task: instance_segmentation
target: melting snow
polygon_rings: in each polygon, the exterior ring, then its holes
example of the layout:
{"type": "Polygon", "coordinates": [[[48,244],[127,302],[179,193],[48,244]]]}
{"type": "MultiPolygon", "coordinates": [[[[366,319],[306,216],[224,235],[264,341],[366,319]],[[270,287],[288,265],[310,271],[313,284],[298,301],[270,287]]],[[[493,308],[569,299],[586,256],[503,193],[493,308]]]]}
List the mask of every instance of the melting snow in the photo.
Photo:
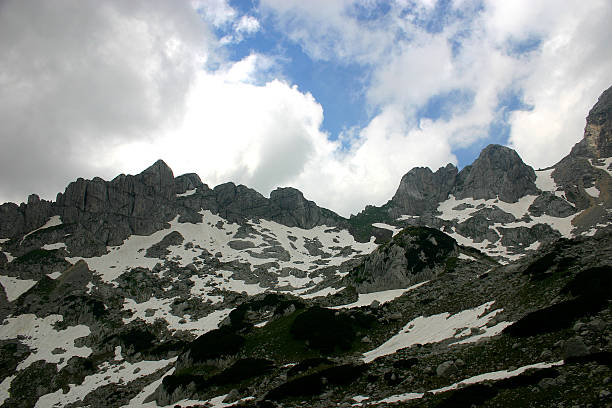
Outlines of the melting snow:
{"type": "Polygon", "coordinates": [[[57,271],[47,274],[48,277],[55,280],[55,279],[59,278],[62,274],[61,272],[57,271]]]}
{"type": "MultiPolygon", "coordinates": [[[[170,224],[170,228],[156,232],[149,236],[130,236],[122,245],[108,248],[109,253],[99,257],[87,258],[67,258],[72,264],[82,259],[107,282],[111,282],[127,270],[137,267],[152,268],[161,260],[145,257],[146,250],[163,239],[168,234],[173,231],[179,232],[184,238],[184,244],[167,247],[171,254],[167,257],[174,260],[184,267],[199,257],[204,249],[213,254],[219,254],[219,260],[223,262],[240,261],[249,263],[255,267],[272,261],[279,262],[280,268],[289,267],[308,272],[312,266],[320,266],[314,261],[320,261],[323,255],[311,255],[305,247],[307,240],[318,240],[322,245],[320,249],[329,255],[324,258],[329,266],[337,266],[355,255],[351,254],[340,255],[343,248],[348,246],[362,254],[370,253],[377,245],[372,241],[365,243],[357,243],[347,230],[339,230],[325,226],[319,226],[308,230],[295,227],[289,227],[266,220],[250,223],[256,231],[248,239],[255,247],[242,250],[234,250],[228,244],[239,230],[239,225],[231,223],[207,210],[202,210],[203,223],[195,224],[178,222],[178,215],[170,224]],[[252,256],[272,244],[282,246],[290,255],[289,261],[252,256]],[[184,246],[191,242],[192,248],[184,246]]],[[[285,284],[295,284],[301,287],[318,282],[314,279],[295,281],[286,280],[285,284]]]]}
{"type": "Polygon", "coordinates": [[[446,220],[456,220],[460,223],[465,221],[482,208],[492,208],[496,207],[507,213],[511,214],[516,218],[520,218],[527,213],[528,208],[536,199],[536,195],[527,195],[520,198],[518,202],[514,203],[508,203],[498,199],[478,199],[468,198],[457,200],[452,194],[447,200],[440,203],[437,210],[442,213],[439,218],[446,220]],[[466,208],[460,209],[454,209],[462,204],[466,208]]]}
{"type": "Polygon", "coordinates": [[[123,318],[124,325],[138,318],[143,320],[148,323],[152,324],[157,319],[165,320],[168,324],[169,330],[184,330],[189,331],[198,336],[217,328],[220,322],[228,316],[232,309],[215,310],[210,314],[195,321],[191,320],[191,316],[187,314],[183,316],[176,316],[171,313],[171,306],[175,298],[158,299],[154,297],[144,302],[138,303],[131,299],[125,299],[123,310],[130,310],[134,313],[130,318],[123,318]],[[150,316],[146,316],[147,308],[155,312],[150,316]],[[184,319],[185,323],[181,323],[184,319]]]}
{"type": "Polygon", "coordinates": [[[447,312],[427,317],[418,317],[410,322],[396,335],[375,349],[364,353],[363,361],[367,363],[379,357],[392,354],[403,348],[409,347],[415,344],[421,344],[434,343],[453,338],[458,339],[460,343],[475,341],[479,338],[493,336],[500,333],[511,322],[503,322],[491,327],[486,327],[487,323],[503,309],[498,309],[488,312],[494,302],[491,301],[472,309],[467,310],[451,315],[447,312]],[[471,328],[484,330],[484,334],[478,330],[473,334],[471,328]]]}
{"type": "Polygon", "coordinates": [[[15,300],[24,293],[34,286],[38,282],[34,280],[29,280],[21,279],[13,277],[0,275],[0,283],[3,287],[7,296],[8,301],[11,302],[15,300]]]}
{"type": "Polygon", "coordinates": [[[6,399],[10,398],[9,392],[10,386],[13,380],[16,376],[17,375],[11,375],[13,376],[6,377],[0,384],[0,405],[2,405],[6,399]]]}
{"type": "Polygon", "coordinates": [[[204,276],[198,275],[194,275],[190,277],[190,280],[194,282],[194,286],[190,289],[193,295],[203,299],[204,301],[211,300],[213,304],[220,302],[224,299],[220,296],[212,296],[207,294],[215,287],[229,291],[240,293],[245,292],[250,296],[265,292],[267,290],[258,284],[249,284],[242,280],[232,278],[233,272],[220,270],[216,275],[209,274],[204,276]]]}
{"type": "Polygon", "coordinates": [[[25,369],[34,362],[40,360],[58,364],[58,369],[63,368],[71,357],[75,356],[88,357],[92,351],[89,347],[76,347],[73,342],[79,338],[88,336],[90,332],[89,327],[83,325],[71,326],[58,331],[53,328],[54,324],[63,320],[62,315],[51,315],[42,319],[30,313],[6,319],[0,334],[0,340],[14,339],[23,336],[20,340],[34,351],[18,365],[17,370],[25,369]],[[51,352],[56,349],[64,349],[64,352],[57,354],[51,352]]]}
{"type": "Polygon", "coordinates": [[[332,295],[341,291],[345,288],[343,287],[339,288],[327,287],[325,288],[320,290],[312,293],[307,294],[293,293],[295,295],[305,299],[309,299],[317,297],[324,297],[330,295],[332,295]]]}
{"type": "Polygon", "coordinates": [[[61,389],[53,393],[43,395],[37,402],[36,407],[63,407],[69,404],[81,401],[92,391],[108,384],[124,384],[141,377],[149,375],[167,366],[176,360],[176,357],[168,360],[150,361],[143,361],[132,364],[124,361],[120,363],[113,363],[105,362],[97,373],[86,377],[81,385],[70,384],[70,389],[65,395],[61,389]]]}

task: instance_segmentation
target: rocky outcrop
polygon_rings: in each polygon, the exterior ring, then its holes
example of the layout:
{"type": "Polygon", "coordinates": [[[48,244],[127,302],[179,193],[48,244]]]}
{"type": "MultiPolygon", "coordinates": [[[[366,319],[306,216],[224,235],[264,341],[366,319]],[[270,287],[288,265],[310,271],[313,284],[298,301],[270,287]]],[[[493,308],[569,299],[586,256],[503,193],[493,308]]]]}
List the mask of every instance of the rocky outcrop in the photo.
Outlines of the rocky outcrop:
{"type": "Polygon", "coordinates": [[[455,240],[440,231],[424,227],[409,227],[397,235],[388,243],[382,246],[366,257],[362,263],[351,271],[348,277],[348,281],[357,287],[358,292],[365,293],[390,289],[405,288],[417,283],[428,279],[445,269],[447,258],[459,256],[459,248],[455,240]]]}
{"type": "Polygon", "coordinates": [[[458,172],[457,168],[451,164],[439,169],[434,173],[428,168],[420,167],[412,169],[402,177],[400,184],[394,196],[391,200],[391,206],[390,213],[395,217],[405,214],[420,215],[434,207],[440,202],[446,200],[455,185],[458,172]]]}
{"type": "Polygon", "coordinates": [[[42,200],[35,194],[28,196],[28,202],[18,206],[13,203],[7,203],[0,205],[0,237],[17,237],[43,226],[53,213],[51,201],[42,200]]]}
{"type": "Polygon", "coordinates": [[[570,154],[573,156],[595,158],[603,158],[612,157],[612,86],[601,94],[598,101],[589,112],[583,138],[580,142],[575,145],[570,154]]]}
{"type": "Polygon", "coordinates": [[[294,226],[306,229],[312,228],[318,225],[336,226],[346,224],[341,217],[329,210],[319,207],[312,201],[306,200],[303,195],[299,190],[292,188],[278,188],[270,193],[270,210],[269,219],[291,227],[294,226]]]}
{"type": "Polygon", "coordinates": [[[492,144],[483,149],[478,158],[471,166],[467,166],[459,173],[457,183],[452,192],[458,199],[470,197],[476,199],[493,199],[498,198],[503,201],[512,203],[517,202],[519,198],[529,194],[538,194],[539,191],[535,184],[536,176],[534,170],[523,162],[517,153],[508,147],[492,144]]]}

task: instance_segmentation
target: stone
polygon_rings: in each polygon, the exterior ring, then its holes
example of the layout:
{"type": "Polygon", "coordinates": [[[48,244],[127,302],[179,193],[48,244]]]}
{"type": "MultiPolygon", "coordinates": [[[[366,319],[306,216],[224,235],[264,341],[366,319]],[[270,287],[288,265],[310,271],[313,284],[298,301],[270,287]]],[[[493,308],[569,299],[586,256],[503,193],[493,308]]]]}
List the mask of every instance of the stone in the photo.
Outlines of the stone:
{"type": "Polygon", "coordinates": [[[437,376],[442,377],[448,377],[456,373],[457,371],[457,367],[453,361],[446,361],[442,363],[436,368],[436,372],[437,376]]]}
{"type": "Polygon", "coordinates": [[[586,355],[589,353],[588,349],[581,337],[576,336],[567,340],[564,344],[562,350],[562,354],[564,359],[571,357],[578,357],[586,355]]]}

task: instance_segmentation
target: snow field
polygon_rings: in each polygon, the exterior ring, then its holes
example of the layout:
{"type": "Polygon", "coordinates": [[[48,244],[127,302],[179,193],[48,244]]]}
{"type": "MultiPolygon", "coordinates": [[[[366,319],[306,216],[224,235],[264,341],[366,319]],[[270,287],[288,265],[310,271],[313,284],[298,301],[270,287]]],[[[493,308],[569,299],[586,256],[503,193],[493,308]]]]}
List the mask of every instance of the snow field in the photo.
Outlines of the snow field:
{"type": "Polygon", "coordinates": [[[364,353],[363,361],[368,363],[379,357],[395,353],[399,350],[417,344],[435,343],[449,339],[457,339],[459,344],[474,341],[481,338],[493,336],[500,333],[511,322],[502,322],[490,327],[486,327],[487,323],[497,314],[504,309],[498,309],[488,312],[495,302],[491,301],[472,309],[468,309],[452,315],[447,312],[427,317],[421,316],[412,320],[397,334],[375,349],[364,353]]]}
{"type": "MultiPolygon", "coordinates": [[[[160,260],[156,258],[145,258],[146,250],[163,239],[170,232],[177,231],[185,238],[182,244],[167,247],[170,253],[167,257],[178,262],[183,268],[197,259],[204,249],[213,254],[220,254],[220,261],[225,262],[238,261],[247,262],[255,267],[272,261],[279,262],[280,268],[289,267],[307,271],[313,266],[318,266],[313,262],[321,259],[320,255],[312,256],[304,247],[307,239],[313,240],[317,238],[322,244],[321,250],[330,254],[327,265],[338,265],[353,256],[336,256],[344,246],[349,246],[362,253],[369,253],[377,247],[373,240],[367,243],[359,243],[345,230],[337,231],[325,226],[319,226],[308,230],[294,227],[290,228],[274,222],[263,220],[257,222],[251,221],[251,225],[257,232],[246,238],[239,239],[253,243],[254,247],[241,250],[232,249],[227,243],[233,240],[239,228],[238,224],[230,223],[207,210],[202,210],[203,223],[195,224],[178,222],[178,216],[170,222],[171,228],[155,232],[149,236],[130,236],[122,245],[108,248],[109,252],[99,257],[86,258],[67,258],[72,264],[81,259],[86,261],[91,269],[95,270],[105,282],[111,282],[127,270],[137,267],[152,269],[160,260]],[[275,258],[258,258],[249,253],[261,253],[261,248],[270,246],[269,240],[277,241],[290,255],[290,261],[282,261],[275,258]],[[184,247],[188,242],[193,244],[191,248],[184,247]]],[[[282,284],[300,287],[317,283],[317,279],[288,277],[280,277],[282,284]]]]}
{"type": "Polygon", "coordinates": [[[175,361],[176,357],[171,359],[155,361],[143,361],[132,364],[124,361],[119,363],[110,364],[106,362],[100,367],[100,371],[95,374],[86,377],[81,385],[71,385],[69,390],[65,395],[61,389],[53,393],[47,394],[40,397],[35,406],[38,408],[60,408],[72,403],[81,401],[92,391],[108,384],[127,383],[141,377],[149,375],[167,366],[175,361]]]}
{"type": "Polygon", "coordinates": [[[162,299],[153,298],[141,303],[137,303],[132,299],[125,299],[123,309],[132,311],[133,315],[128,318],[123,318],[123,323],[127,324],[138,318],[150,324],[154,323],[156,319],[161,319],[167,322],[169,331],[184,330],[192,332],[194,335],[199,336],[209,331],[216,329],[221,321],[226,318],[233,309],[228,309],[216,310],[208,315],[197,320],[191,320],[191,316],[187,314],[183,316],[176,316],[171,313],[171,305],[177,297],[162,299]],[[154,314],[150,316],[145,316],[148,309],[154,310],[154,314]],[[183,319],[186,322],[182,323],[183,319]]]}
{"type": "Polygon", "coordinates": [[[76,347],[73,342],[79,338],[89,336],[90,330],[86,325],[71,326],[63,330],[58,331],[53,328],[54,324],[63,320],[62,315],[51,315],[42,319],[32,314],[25,314],[7,318],[1,327],[0,336],[1,340],[15,339],[19,336],[24,336],[22,342],[32,350],[31,354],[17,366],[17,371],[27,368],[34,362],[40,360],[58,364],[58,369],[63,368],[72,356],[88,357],[92,351],[89,347],[76,347]],[[66,350],[56,355],[51,352],[56,349],[66,350]]]}

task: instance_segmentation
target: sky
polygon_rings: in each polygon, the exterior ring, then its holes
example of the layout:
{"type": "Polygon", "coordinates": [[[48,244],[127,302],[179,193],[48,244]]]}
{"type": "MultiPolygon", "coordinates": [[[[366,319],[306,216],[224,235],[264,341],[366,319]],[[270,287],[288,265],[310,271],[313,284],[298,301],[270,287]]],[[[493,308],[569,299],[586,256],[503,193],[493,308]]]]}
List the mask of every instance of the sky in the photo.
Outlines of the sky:
{"type": "Polygon", "coordinates": [[[1,0],[0,5],[0,202],[23,202],[31,192],[51,200],[77,177],[111,179],[120,174],[137,174],[161,158],[178,174],[196,172],[209,187],[230,181],[252,187],[267,197],[274,188],[290,186],[300,189],[307,198],[344,216],[360,212],[367,204],[381,205],[392,197],[403,174],[420,165],[436,169],[450,162],[460,168],[473,162],[482,148],[493,142],[511,147],[533,168],[544,168],[558,162],[582,138],[587,112],[612,82],[612,3],[608,0],[306,0],[132,0],[1,0]]]}

